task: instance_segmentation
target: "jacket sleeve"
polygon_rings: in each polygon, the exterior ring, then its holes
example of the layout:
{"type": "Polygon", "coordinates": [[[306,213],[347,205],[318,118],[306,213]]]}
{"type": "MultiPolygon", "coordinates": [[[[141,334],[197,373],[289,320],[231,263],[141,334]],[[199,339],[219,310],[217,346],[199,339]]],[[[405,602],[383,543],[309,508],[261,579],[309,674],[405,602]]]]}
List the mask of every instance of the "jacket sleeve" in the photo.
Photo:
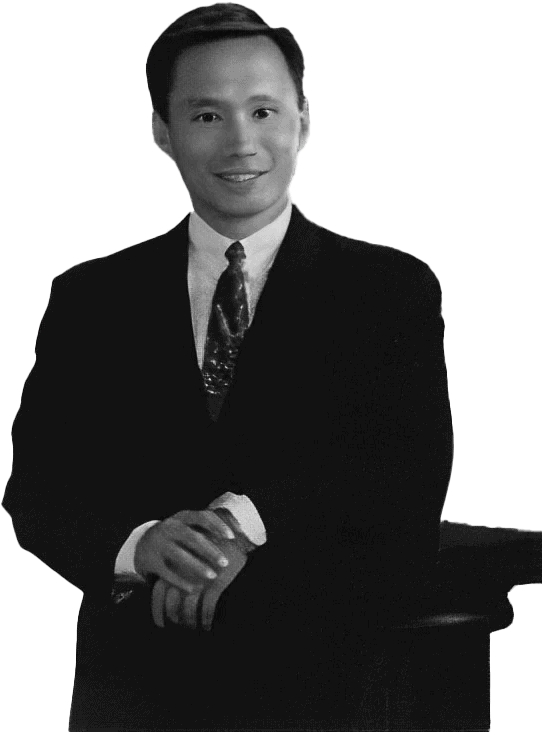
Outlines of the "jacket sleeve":
{"type": "Polygon", "coordinates": [[[51,297],[38,332],[35,364],[25,384],[20,407],[12,429],[14,454],[12,474],[6,488],[3,505],[10,514],[19,543],[80,589],[108,592],[118,551],[134,526],[142,521],[108,499],[108,489],[123,477],[117,471],[109,472],[107,462],[96,458],[100,448],[100,415],[96,414],[96,398],[93,371],[97,364],[89,346],[88,307],[82,307],[82,293],[76,278],[63,275],[53,281],[51,297]]]}
{"type": "Polygon", "coordinates": [[[344,457],[348,473],[354,470],[358,477],[359,490],[368,492],[369,505],[379,506],[371,515],[370,523],[362,522],[366,552],[370,556],[364,581],[376,599],[380,593],[384,599],[388,590],[382,579],[387,577],[388,587],[397,588],[392,593],[393,602],[416,605],[422,594],[431,591],[439,544],[440,521],[451,472],[453,456],[453,435],[444,352],[444,324],[441,313],[441,295],[439,283],[430,269],[424,265],[412,280],[388,326],[388,347],[382,355],[379,370],[371,376],[372,389],[357,406],[357,412],[365,415],[364,425],[355,414],[343,437],[345,444],[344,457]]]}

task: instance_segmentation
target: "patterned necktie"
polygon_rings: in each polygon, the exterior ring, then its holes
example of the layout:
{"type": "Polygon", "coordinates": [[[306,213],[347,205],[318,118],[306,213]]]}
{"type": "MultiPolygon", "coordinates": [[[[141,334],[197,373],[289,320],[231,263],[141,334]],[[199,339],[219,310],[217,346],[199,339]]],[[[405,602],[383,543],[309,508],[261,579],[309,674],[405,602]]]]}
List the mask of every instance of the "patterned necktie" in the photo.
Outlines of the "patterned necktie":
{"type": "Polygon", "coordinates": [[[224,252],[229,263],[227,268],[219,278],[213,298],[205,346],[202,371],[209,412],[213,420],[217,419],[222,405],[233,378],[235,362],[242,340],[249,323],[248,305],[242,263],[246,256],[242,244],[236,241],[224,252]]]}

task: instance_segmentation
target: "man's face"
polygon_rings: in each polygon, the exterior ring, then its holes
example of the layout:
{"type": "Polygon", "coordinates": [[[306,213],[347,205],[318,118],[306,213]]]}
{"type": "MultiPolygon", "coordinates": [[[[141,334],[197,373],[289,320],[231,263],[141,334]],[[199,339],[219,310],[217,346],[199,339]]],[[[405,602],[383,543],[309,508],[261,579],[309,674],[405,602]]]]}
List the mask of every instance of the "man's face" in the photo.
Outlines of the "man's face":
{"type": "Polygon", "coordinates": [[[254,231],[271,222],[285,208],[289,184],[295,171],[296,159],[308,136],[308,111],[298,109],[296,89],[281,51],[272,40],[264,36],[224,39],[188,49],[179,59],[172,87],[169,124],[165,125],[158,115],[154,114],[154,132],[156,142],[176,163],[191,197],[195,211],[214,228],[224,233],[239,225],[254,231]]]}

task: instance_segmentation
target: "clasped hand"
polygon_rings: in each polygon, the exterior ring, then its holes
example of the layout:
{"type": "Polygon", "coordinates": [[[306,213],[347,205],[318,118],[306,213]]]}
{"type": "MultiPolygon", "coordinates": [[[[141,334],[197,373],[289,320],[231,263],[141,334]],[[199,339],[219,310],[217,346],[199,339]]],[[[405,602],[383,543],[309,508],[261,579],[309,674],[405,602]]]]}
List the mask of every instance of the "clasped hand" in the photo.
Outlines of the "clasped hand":
{"type": "MultiPolygon", "coordinates": [[[[137,545],[134,560],[136,571],[146,578],[156,578],[152,592],[152,615],[156,626],[164,627],[166,617],[169,621],[194,629],[201,627],[210,630],[219,597],[245,565],[247,557],[247,546],[224,520],[212,510],[200,511],[182,511],[169,518],[154,525],[146,532],[137,545]]],[[[238,528],[236,521],[231,516],[231,523],[238,528]]]]}

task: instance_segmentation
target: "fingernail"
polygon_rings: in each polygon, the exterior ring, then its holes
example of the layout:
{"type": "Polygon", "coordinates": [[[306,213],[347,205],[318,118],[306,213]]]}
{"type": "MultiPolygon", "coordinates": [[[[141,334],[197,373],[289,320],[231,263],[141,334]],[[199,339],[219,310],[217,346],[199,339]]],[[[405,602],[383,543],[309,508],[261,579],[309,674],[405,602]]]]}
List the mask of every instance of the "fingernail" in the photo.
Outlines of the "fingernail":
{"type": "Polygon", "coordinates": [[[217,576],[217,575],[214,571],[210,570],[207,570],[206,573],[207,578],[211,579],[215,579],[217,576]]]}
{"type": "Polygon", "coordinates": [[[218,564],[222,567],[227,567],[229,563],[227,558],[223,557],[222,557],[218,560],[218,564]]]}

